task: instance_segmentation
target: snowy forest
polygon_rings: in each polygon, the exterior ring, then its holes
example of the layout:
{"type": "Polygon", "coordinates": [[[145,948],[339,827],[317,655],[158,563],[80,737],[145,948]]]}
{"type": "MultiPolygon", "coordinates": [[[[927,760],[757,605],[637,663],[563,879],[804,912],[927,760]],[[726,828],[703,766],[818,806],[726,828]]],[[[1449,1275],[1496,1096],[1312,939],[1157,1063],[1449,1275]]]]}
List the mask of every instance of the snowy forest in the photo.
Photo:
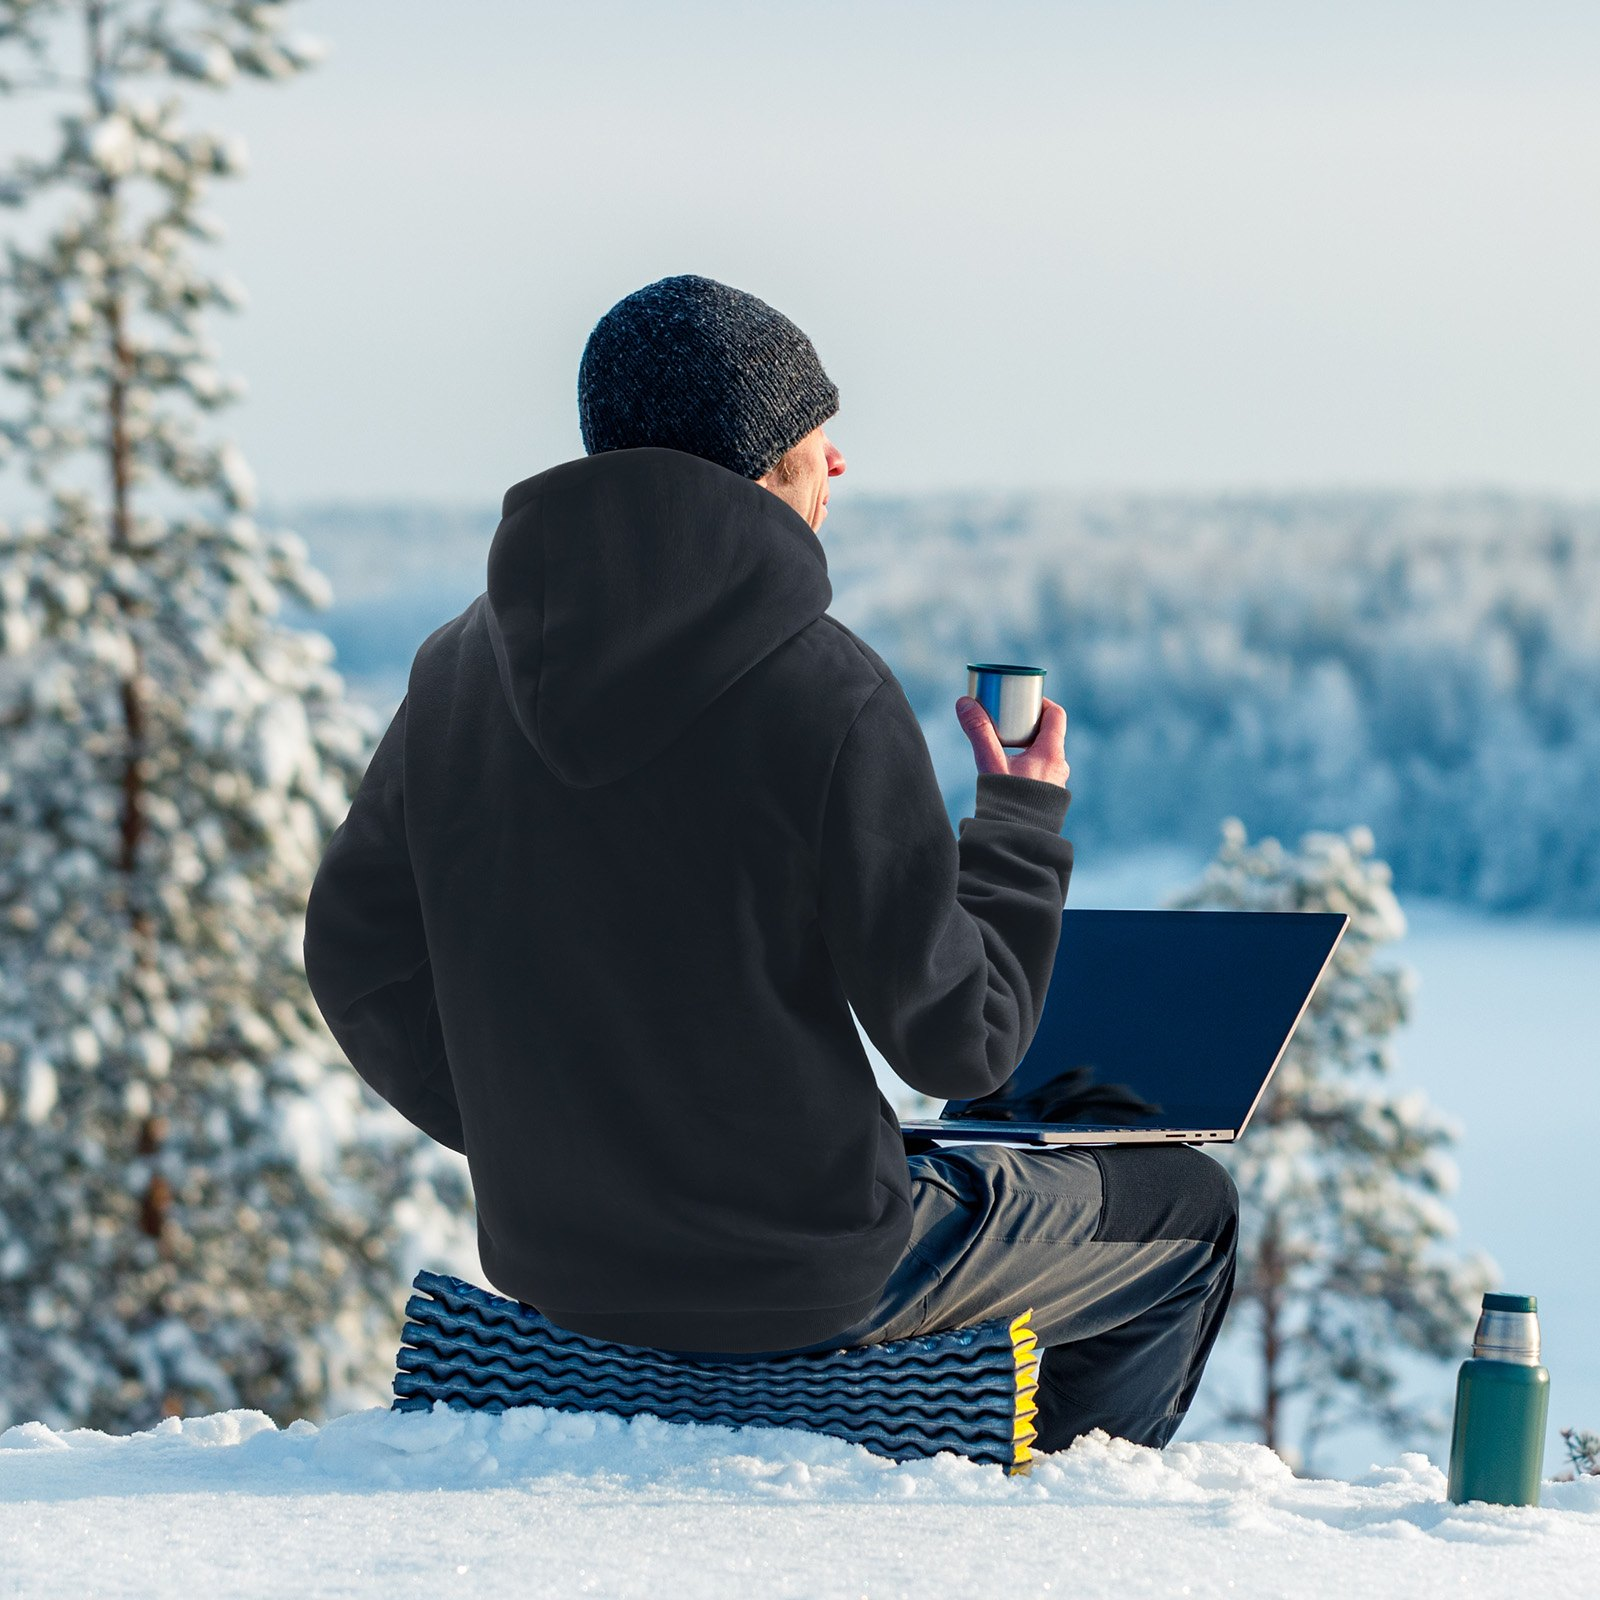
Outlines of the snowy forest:
{"type": "MultiPolygon", "coordinates": [[[[893,499],[860,494],[844,479],[823,536],[839,617],[864,635],[895,668],[922,720],[955,818],[971,801],[971,758],[951,712],[968,660],[1021,661],[1048,666],[1047,692],[1068,709],[1074,796],[1071,833],[1083,858],[1158,842],[1211,850],[1221,818],[1237,815],[1254,835],[1369,826],[1401,890],[1502,909],[1597,914],[1600,910],[1600,507],[1497,494],[1185,498],[1010,495],[893,499]]],[[[416,644],[480,591],[494,509],[350,505],[280,508],[332,579],[336,605],[315,619],[337,643],[340,666],[364,694],[392,709],[416,644]]]]}

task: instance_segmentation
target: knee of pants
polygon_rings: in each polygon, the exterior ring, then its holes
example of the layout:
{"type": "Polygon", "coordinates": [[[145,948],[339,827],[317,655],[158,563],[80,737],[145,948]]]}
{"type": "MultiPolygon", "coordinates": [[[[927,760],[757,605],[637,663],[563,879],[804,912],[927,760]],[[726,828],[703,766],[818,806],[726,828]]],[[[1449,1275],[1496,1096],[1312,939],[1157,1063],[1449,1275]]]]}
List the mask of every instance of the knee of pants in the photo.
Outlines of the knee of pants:
{"type": "Polygon", "coordinates": [[[1228,1170],[1209,1154],[1188,1147],[1122,1145],[1095,1150],[1102,1172],[1104,1203],[1097,1239],[1141,1241],[1161,1239],[1189,1239],[1209,1242],[1230,1256],[1236,1248],[1239,1201],[1238,1191],[1228,1170]]]}
{"type": "Polygon", "coordinates": [[[1196,1148],[1187,1152],[1192,1158],[1190,1184],[1193,1191],[1196,1210],[1204,1219],[1204,1237],[1231,1253],[1236,1242],[1240,1200],[1237,1188],[1230,1172],[1220,1161],[1196,1148]]]}
{"type": "Polygon", "coordinates": [[[1213,1202],[1216,1212],[1217,1230],[1213,1241],[1231,1258],[1237,1252],[1240,1197],[1231,1173],[1219,1162],[1212,1159],[1211,1164],[1220,1176],[1220,1180],[1213,1180],[1216,1186],[1213,1202]]]}

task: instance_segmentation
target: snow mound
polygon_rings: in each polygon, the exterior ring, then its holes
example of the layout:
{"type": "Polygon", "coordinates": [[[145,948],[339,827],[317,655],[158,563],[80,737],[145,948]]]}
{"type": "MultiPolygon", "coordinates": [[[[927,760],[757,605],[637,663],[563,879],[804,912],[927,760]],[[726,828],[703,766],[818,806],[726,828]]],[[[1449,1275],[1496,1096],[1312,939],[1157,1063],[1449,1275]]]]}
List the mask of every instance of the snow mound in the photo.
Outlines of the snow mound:
{"type": "Polygon", "coordinates": [[[1600,1558],[1600,1478],[1545,1485],[1539,1509],[1449,1505],[1441,1469],[1415,1453],[1350,1482],[1298,1479],[1263,1446],[1180,1442],[1161,1453],[1093,1433],[1019,1478],[951,1456],[897,1465],[843,1441],[793,1431],[691,1426],[524,1408],[496,1416],[437,1407],[430,1412],[367,1411],[282,1429],[254,1410],[166,1421],[147,1433],[121,1437],[27,1423],[0,1433],[0,1548],[20,1593],[190,1595],[222,1583],[235,1594],[435,1595],[459,1577],[474,1594],[749,1594],[982,1595],[1048,1593],[1056,1581],[1077,1595],[1167,1593],[1347,1594],[1363,1574],[1387,1593],[1445,1593],[1475,1579],[1528,1590],[1540,1573],[1552,1584],[1600,1558]]]}

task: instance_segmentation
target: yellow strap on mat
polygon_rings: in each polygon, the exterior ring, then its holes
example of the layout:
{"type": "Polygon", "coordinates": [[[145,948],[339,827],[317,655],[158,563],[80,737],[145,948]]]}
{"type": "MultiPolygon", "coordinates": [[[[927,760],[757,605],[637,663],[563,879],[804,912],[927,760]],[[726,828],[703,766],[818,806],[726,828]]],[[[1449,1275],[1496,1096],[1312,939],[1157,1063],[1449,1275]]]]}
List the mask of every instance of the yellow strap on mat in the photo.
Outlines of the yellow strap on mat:
{"type": "Polygon", "coordinates": [[[1013,1456],[1008,1475],[1026,1475],[1031,1469],[1033,1459],[1032,1446],[1037,1436],[1033,1421],[1037,1414],[1036,1396],[1040,1363],[1036,1336],[1031,1327],[1031,1307],[1011,1321],[1010,1330],[1016,1374],[1016,1403],[1013,1443],[1013,1456]]]}

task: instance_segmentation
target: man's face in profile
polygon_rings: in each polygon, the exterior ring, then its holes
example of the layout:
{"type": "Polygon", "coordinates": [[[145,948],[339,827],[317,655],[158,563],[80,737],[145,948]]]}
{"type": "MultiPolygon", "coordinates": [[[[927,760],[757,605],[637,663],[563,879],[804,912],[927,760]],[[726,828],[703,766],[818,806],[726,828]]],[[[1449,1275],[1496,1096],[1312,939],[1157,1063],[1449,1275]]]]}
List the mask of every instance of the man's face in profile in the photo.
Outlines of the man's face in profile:
{"type": "Polygon", "coordinates": [[[790,504],[807,522],[814,532],[818,532],[827,513],[830,478],[844,473],[847,463],[842,453],[820,425],[799,441],[771,470],[756,481],[790,504]]]}

